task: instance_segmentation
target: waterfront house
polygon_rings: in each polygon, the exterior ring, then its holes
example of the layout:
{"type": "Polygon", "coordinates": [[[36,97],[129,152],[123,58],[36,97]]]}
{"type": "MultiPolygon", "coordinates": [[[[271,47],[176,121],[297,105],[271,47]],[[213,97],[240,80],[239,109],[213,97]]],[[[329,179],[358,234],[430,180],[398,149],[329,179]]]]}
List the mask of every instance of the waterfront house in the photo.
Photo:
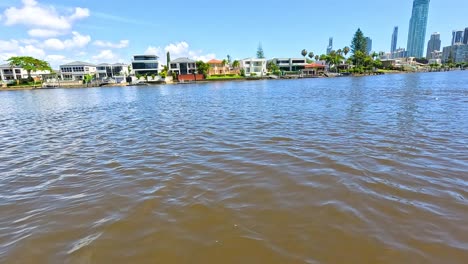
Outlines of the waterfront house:
{"type": "Polygon", "coordinates": [[[209,61],[206,63],[210,66],[208,74],[211,75],[218,75],[235,74],[239,74],[239,69],[237,69],[231,68],[229,64],[225,61],[220,60],[213,59],[209,61]]]}
{"type": "Polygon", "coordinates": [[[225,61],[214,59],[211,60],[206,63],[210,66],[208,74],[211,75],[221,75],[229,73],[229,67],[225,61]]]}
{"type": "Polygon", "coordinates": [[[316,63],[310,63],[312,64],[307,64],[302,71],[303,78],[304,77],[313,77],[321,75],[323,75],[325,71],[326,66],[322,64],[316,63]]]}
{"type": "Polygon", "coordinates": [[[144,75],[149,76],[154,75],[158,75],[161,70],[161,66],[158,60],[159,58],[158,56],[154,55],[134,55],[133,57],[132,64],[133,74],[136,75],[144,75]]]}
{"type": "Polygon", "coordinates": [[[90,63],[78,61],[68,63],[60,66],[61,78],[64,80],[70,80],[77,81],[84,80],[85,75],[95,75],[96,73],[96,65],[90,63]]]}
{"type": "MultiPolygon", "coordinates": [[[[24,69],[20,67],[12,66],[9,64],[2,64],[4,65],[0,65],[0,81],[5,81],[18,80],[28,78],[28,72],[24,69]]],[[[41,79],[42,75],[49,74],[50,74],[50,71],[32,71],[31,73],[31,77],[37,79],[41,79]]]]}
{"type": "Polygon", "coordinates": [[[271,62],[278,66],[279,70],[285,72],[294,72],[303,70],[307,64],[307,60],[304,58],[275,58],[269,61],[270,62],[271,62]]]}
{"type": "Polygon", "coordinates": [[[104,63],[97,65],[96,69],[97,77],[99,80],[108,79],[112,79],[116,81],[117,83],[124,82],[127,75],[128,77],[129,75],[129,65],[121,63],[111,64],[104,63]]]}
{"type": "Polygon", "coordinates": [[[262,76],[266,75],[267,71],[267,60],[265,59],[251,58],[246,58],[248,59],[241,60],[240,63],[240,68],[244,70],[245,76],[262,76]]]}
{"type": "Polygon", "coordinates": [[[196,73],[197,69],[196,65],[196,61],[188,58],[180,58],[170,61],[170,68],[169,66],[170,71],[179,75],[193,74],[196,73]]]}

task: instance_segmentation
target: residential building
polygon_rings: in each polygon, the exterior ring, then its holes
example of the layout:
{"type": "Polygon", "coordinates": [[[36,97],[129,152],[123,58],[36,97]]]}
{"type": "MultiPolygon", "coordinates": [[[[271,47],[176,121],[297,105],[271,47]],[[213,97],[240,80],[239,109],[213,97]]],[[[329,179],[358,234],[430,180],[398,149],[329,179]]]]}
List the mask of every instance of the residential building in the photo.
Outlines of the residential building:
{"type": "Polygon", "coordinates": [[[429,59],[428,62],[429,65],[434,64],[442,65],[440,64],[442,64],[442,60],[439,58],[437,59],[429,59]]]}
{"type": "Polygon", "coordinates": [[[465,27],[464,33],[463,44],[468,44],[468,26],[466,29],[465,27]]]}
{"type": "Polygon", "coordinates": [[[96,65],[90,63],[78,61],[68,63],[60,66],[61,78],[64,80],[74,80],[72,81],[84,80],[84,77],[89,74],[92,75],[96,74],[96,65]]]}
{"type": "Polygon", "coordinates": [[[267,61],[266,59],[250,58],[246,58],[248,59],[241,60],[240,63],[241,69],[243,69],[245,73],[245,76],[261,76],[266,75],[267,71],[267,61]]]}
{"type": "Polygon", "coordinates": [[[403,58],[407,57],[408,53],[407,52],[404,48],[399,48],[392,54],[392,58],[396,59],[399,58],[403,58]]]}
{"type": "Polygon", "coordinates": [[[333,37],[330,37],[329,39],[329,43],[327,47],[327,55],[330,54],[333,49],[333,37]]]}
{"type": "Polygon", "coordinates": [[[102,80],[107,79],[112,79],[118,83],[123,82],[125,82],[126,77],[130,75],[129,72],[129,65],[120,63],[112,64],[103,63],[96,66],[96,74],[98,79],[102,80]]]}
{"type": "Polygon", "coordinates": [[[432,53],[431,51],[430,58],[427,59],[441,59],[442,57],[442,53],[444,52],[440,51],[433,51],[432,53]]]}
{"type": "Polygon", "coordinates": [[[105,78],[109,78],[124,77],[129,76],[129,65],[120,63],[112,64],[102,63],[104,64],[98,64],[96,68],[97,78],[101,79],[105,78]]]}
{"type": "Polygon", "coordinates": [[[308,64],[306,58],[275,58],[269,61],[275,64],[276,64],[281,71],[298,71],[304,69],[307,64],[308,64]]]}
{"type": "Polygon", "coordinates": [[[454,30],[452,33],[452,46],[456,44],[463,44],[463,37],[464,31],[462,30],[454,30]]]}
{"type": "Polygon", "coordinates": [[[428,42],[426,57],[428,59],[434,59],[432,56],[433,52],[436,51],[440,51],[441,45],[440,33],[436,32],[432,34],[430,39],[428,42]]]}
{"type": "Polygon", "coordinates": [[[175,72],[177,75],[192,74],[196,73],[197,69],[196,65],[196,61],[188,58],[179,58],[174,60],[170,61],[170,68],[169,66],[170,71],[175,72]]]}
{"type": "Polygon", "coordinates": [[[423,57],[425,41],[426,32],[430,0],[413,0],[413,5],[412,14],[409,25],[408,39],[407,48],[407,57],[415,57],[419,58],[423,57]]]}
{"type": "Polygon", "coordinates": [[[391,45],[390,53],[393,54],[396,50],[397,46],[398,34],[398,26],[395,26],[393,32],[392,36],[391,45]]]}
{"type": "Polygon", "coordinates": [[[468,45],[467,45],[459,43],[454,45],[445,47],[443,48],[442,57],[442,61],[444,62],[448,62],[450,58],[451,58],[454,63],[468,62],[468,45]]]}
{"type": "Polygon", "coordinates": [[[144,75],[149,76],[154,75],[158,75],[161,69],[161,66],[158,60],[159,58],[158,56],[154,55],[134,55],[133,57],[132,64],[133,74],[136,75],[144,75]]]}
{"type": "Polygon", "coordinates": [[[209,61],[206,63],[210,66],[208,74],[210,75],[214,75],[233,74],[239,74],[239,69],[230,68],[232,67],[225,61],[224,62],[221,60],[213,59],[209,61]]]}
{"type": "MultiPolygon", "coordinates": [[[[28,78],[28,72],[24,69],[20,67],[13,67],[9,64],[2,64],[4,65],[0,65],[0,81],[4,81],[17,80],[28,78]]],[[[50,74],[50,71],[32,71],[31,73],[31,77],[34,78],[42,78],[42,75],[50,74]]]]}
{"type": "Polygon", "coordinates": [[[370,54],[372,51],[372,39],[368,37],[366,37],[366,50],[367,54],[370,54]]]}
{"type": "Polygon", "coordinates": [[[302,76],[305,77],[314,77],[319,75],[323,75],[325,71],[326,66],[324,64],[318,63],[312,63],[304,66],[304,69],[302,69],[302,76]]]}

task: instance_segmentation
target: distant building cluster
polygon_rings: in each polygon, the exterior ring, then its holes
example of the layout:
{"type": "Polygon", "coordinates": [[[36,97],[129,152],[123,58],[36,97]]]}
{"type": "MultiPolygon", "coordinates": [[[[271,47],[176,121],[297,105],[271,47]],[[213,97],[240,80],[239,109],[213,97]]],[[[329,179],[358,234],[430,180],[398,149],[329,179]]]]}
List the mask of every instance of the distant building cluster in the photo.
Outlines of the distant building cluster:
{"type": "Polygon", "coordinates": [[[441,35],[438,31],[432,34],[427,44],[427,48],[424,55],[424,50],[427,24],[430,0],[413,0],[413,5],[412,14],[409,25],[407,48],[397,48],[398,36],[398,26],[395,26],[391,38],[390,53],[383,55],[384,59],[397,59],[413,57],[418,58],[425,57],[430,64],[436,63],[437,64],[451,62],[455,63],[468,62],[468,27],[463,30],[454,30],[452,33],[452,38],[451,45],[442,48],[441,35]]]}

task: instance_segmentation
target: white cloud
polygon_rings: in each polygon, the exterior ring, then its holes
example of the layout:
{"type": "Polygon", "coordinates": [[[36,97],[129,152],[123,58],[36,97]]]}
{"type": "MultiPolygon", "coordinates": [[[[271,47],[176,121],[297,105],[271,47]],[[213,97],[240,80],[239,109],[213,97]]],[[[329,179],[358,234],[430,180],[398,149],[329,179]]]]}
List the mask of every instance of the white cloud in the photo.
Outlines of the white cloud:
{"type": "Polygon", "coordinates": [[[85,18],[90,16],[90,12],[89,9],[85,8],[77,7],[75,9],[75,13],[70,16],[69,19],[71,21],[73,21],[85,18]]]}
{"type": "Polygon", "coordinates": [[[190,46],[187,42],[183,41],[182,42],[172,43],[168,45],[164,48],[164,54],[162,54],[163,49],[161,47],[149,46],[144,54],[151,54],[158,55],[162,60],[166,61],[166,53],[169,52],[172,59],[183,57],[187,57],[196,60],[207,61],[217,57],[214,53],[209,53],[205,54],[202,50],[190,50],[190,46]]]}
{"type": "Polygon", "coordinates": [[[122,40],[118,43],[114,43],[106,41],[98,40],[93,43],[93,44],[99,47],[110,48],[120,49],[125,48],[129,46],[129,40],[122,40]]]}
{"type": "Polygon", "coordinates": [[[172,58],[173,57],[179,57],[183,56],[188,55],[189,47],[188,43],[184,42],[174,43],[176,44],[172,43],[165,47],[165,51],[168,52],[170,52],[172,58]]]}
{"type": "Polygon", "coordinates": [[[7,8],[4,12],[2,19],[7,26],[22,25],[32,28],[28,33],[34,37],[50,37],[54,35],[56,36],[61,33],[71,30],[74,21],[88,17],[90,14],[89,9],[77,7],[72,14],[68,15],[59,14],[54,7],[41,5],[35,0],[22,0],[23,6],[19,8],[15,7],[7,8]]]}
{"type": "Polygon", "coordinates": [[[19,49],[19,42],[16,40],[0,40],[0,52],[10,51],[14,51],[18,49],[19,49]]]}
{"type": "Polygon", "coordinates": [[[146,55],[156,55],[160,57],[161,57],[161,55],[162,49],[159,47],[149,46],[145,52],[146,55]]]}
{"type": "Polygon", "coordinates": [[[117,55],[116,55],[110,50],[103,50],[97,55],[92,57],[92,60],[95,61],[99,62],[106,61],[116,61],[117,59],[117,55]]]}
{"type": "Polygon", "coordinates": [[[47,29],[32,29],[28,31],[28,34],[32,37],[44,38],[55,37],[63,34],[63,32],[57,30],[47,29]]]}
{"type": "Polygon", "coordinates": [[[33,45],[26,45],[24,46],[20,45],[18,41],[14,40],[10,41],[6,41],[0,40],[0,58],[1,60],[5,60],[11,57],[16,56],[30,56],[42,59],[43,58],[45,57],[45,52],[44,50],[33,45]]]}
{"type": "Polygon", "coordinates": [[[63,41],[59,39],[54,38],[45,40],[44,43],[43,47],[49,49],[54,50],[60,50],[69,49],[82,48],[88,45],[91,41],[91,37],[88,35],[82,35],[78,32],[73,31],[72,34],[73,35],[72,39],[67,39],[63,41]]]}

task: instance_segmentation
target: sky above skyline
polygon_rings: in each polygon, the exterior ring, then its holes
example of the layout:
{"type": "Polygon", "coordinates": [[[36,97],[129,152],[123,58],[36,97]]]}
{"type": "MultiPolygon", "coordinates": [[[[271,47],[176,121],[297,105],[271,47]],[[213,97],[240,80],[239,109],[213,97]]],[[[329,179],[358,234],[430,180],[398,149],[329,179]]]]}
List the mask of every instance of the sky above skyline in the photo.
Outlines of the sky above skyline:
{"type": "MultiPolygon", "coordinates": [[[[266,57],[299,57],[302,48],[320,55],[325,53],[329,37],[334,37],[334,50],[349,46],[354,33],[358,27],[373,40],[373,50],[389,52],[393,26],[399,26],[398,47],[406,48],[407,35],[413,0],[373,1],[369,0],[337,1],[315,1],[303,0],[277,1],[222,1],[202,0],[187,2],[158,3],[146,0],[125,1],[53,0],[0,0],[0,64],[13,55],[33,56],[49,61],[53,67],[76,60],[98,63],[130,62],[132,55],[150,53],[159,55],[164,62],[166,50],[171,53],[171,58],[184,57],[206,60],[213,58],[225,58],[228,53],[234,60],[255,56],[258,44],[262,43],[266,57]]],[[[468,27],[466,16],[468,0],[431,0],[426,38],[426,44],[432,32],[441,32],[442,46],[450,45],[453,30],[468,27]]]]}

